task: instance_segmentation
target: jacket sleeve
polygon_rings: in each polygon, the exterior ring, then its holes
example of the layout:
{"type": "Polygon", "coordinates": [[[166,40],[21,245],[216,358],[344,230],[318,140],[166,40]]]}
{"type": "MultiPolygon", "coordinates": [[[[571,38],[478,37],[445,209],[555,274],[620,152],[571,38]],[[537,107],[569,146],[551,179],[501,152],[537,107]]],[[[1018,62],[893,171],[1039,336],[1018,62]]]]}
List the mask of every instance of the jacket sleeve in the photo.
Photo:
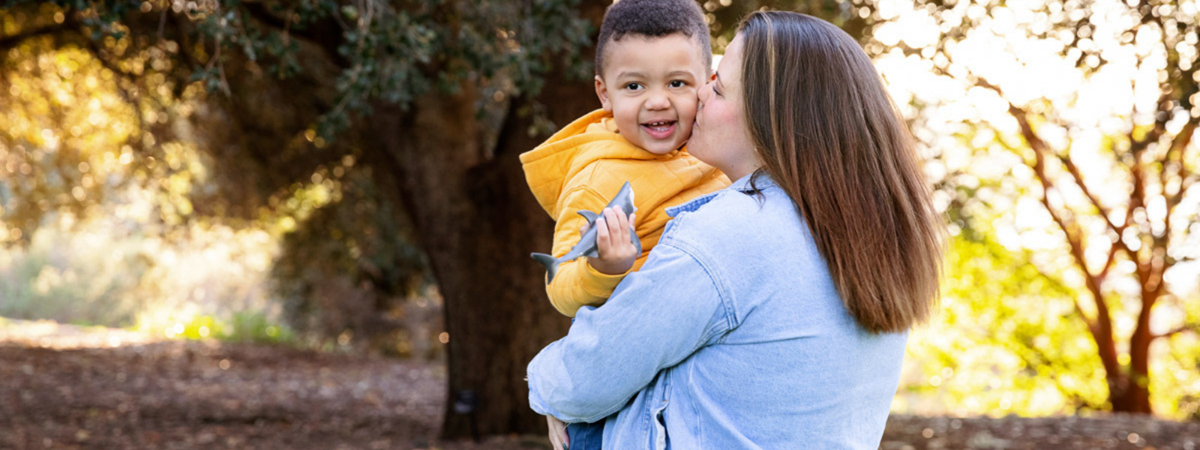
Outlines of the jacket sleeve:
{"type": "Polygon", "coordinates": [[[650,384],[658,372],[679,363],[701,348],[717,341],[737,325],[726,285],[712,276],[712,268],[683,249],[669,244],[660,243],[641,270],[627,276],[602,308],[581,308],[566,337],[547,346],[531,361],[527,369],[530,406],[540,414],[554,416],[566,422],[595,422],[619,410],[636,394],[650,384]]]}
{"type": "MultiPolygon", "coordinates": [[[[562,263],[554,279],[547,286],[547,294],[554,307],[563,314],[569,317],[574,317],[581,306],[598,306],[603,304],[626,274],[608,275],[597,271],[588,264],[586,257],[562,263]]],[[[598,213],[607,205],[607,200],[588,186],[581,186],[568,192],[558,206],[552,254],[557,258],[567,254],[580,240],[579,228],[588,222],[577,211],[586,210],[598,213]]]]}

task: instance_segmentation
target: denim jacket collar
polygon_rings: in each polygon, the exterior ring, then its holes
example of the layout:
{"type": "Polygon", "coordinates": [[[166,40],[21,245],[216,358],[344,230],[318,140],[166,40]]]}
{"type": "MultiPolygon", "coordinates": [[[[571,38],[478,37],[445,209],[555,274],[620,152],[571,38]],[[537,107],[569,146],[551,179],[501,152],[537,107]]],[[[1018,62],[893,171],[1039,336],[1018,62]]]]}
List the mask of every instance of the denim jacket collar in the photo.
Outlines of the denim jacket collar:
{"type": "Polygon", "coordinates": [[[777,186],[774,180],[763,169],[759,169],[735,181],[731,184],[730,188],[745,193],[752,193],[758,191],[762,191],[777,186]],[[755,179],[754,176],[761,172],[762,175],[755,179]]]}
{"type": "Polygon", "coordinates": [[[752,193],[758,191],[762,191],[777,186],[773,179],[765,173],[752,183],[751,180],[758,171],[756,171],[733,182],[729,187],[724,190],[698,197],[690,201],[674,207],[665,208],[665,212],[671,217],[675,217],[682,212],[691,212],[696,210],[708,203],[716,197],[724,192],[731,190],[744,193],[752,193]]]}

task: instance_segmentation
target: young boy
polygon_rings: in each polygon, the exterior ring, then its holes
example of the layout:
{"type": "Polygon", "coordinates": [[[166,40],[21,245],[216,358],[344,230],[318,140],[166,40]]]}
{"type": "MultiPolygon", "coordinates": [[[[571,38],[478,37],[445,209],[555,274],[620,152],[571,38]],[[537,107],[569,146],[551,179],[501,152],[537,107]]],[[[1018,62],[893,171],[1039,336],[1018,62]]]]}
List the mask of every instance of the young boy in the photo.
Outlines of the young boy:
{"type": "Polygon", "coordinates": [[[581,306],[600,306],[611,294],[617,283],[632,269],[638,269],[657,242],[669,218],[663,209],[728,186],[729,180],[717,170],[693,158],[682,147],[689,138],[698,102],[695,91],[709,79],[712,58],[707,27],[700,8],[693,0],[623,0],[608,8],[597,41],[595,88],[603,108],[586,115],[560,130],[539,147],[520,156],[531,190],[556,223],[552,255],[562,257],[580,240],[580,230],[587,222],[579,210],[600,211],[627,180],[632,184],[637,212],[636,232],[642,243],[642,254],[628,260],[610,260],[602,251],[600,257],[563,263],[547,289],[552,304],[562,313],[572,318],[581,306]]]}
{"type": "MultiPolygon", "coordinates": [[[[683,146],[690,136],[698,102],[696,90],[710,78],[712,57],[708,31],[701,8],[694,0],[622,0],[607,9],[597,42],[595,88],[603,108],[576,120],[535,149],[520,156],[531,189],[544,209],[557,221],[551,255],[562,258],[579,241],[586,219],[577,213],[582,210],[598,212],[611,223],[615,215],[600,212],[626,181],[632,184],[636,209],[634,229],[642,244],[641,254],[600,245],[599,257],[564,262],[546,289],[554,307],[571,318],[582,306],[599,306],[609,297],[620,280],[632,270],[637,270],[657,243],[669,219],[664,209],[728,186],[731,182],[721,172],[689,155],[683,146]]],[[[568,428],[572,449],[598,447],[603,422],[586,430],[574,425],[568,428]],[[581,440],[580,432],[586,432],[590,437],[581,440]]]]}

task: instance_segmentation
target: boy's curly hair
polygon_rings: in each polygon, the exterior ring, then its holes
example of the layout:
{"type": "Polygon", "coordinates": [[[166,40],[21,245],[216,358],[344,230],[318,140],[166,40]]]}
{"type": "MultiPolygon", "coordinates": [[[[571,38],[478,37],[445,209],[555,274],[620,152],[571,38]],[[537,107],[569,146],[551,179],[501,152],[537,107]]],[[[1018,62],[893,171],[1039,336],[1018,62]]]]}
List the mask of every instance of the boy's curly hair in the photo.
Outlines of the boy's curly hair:
{"type": "Polygon", "coordinates": [[[706,70],[710,70],[712,58],[709,30],[705,20],[703,11],[695,0],[621,0],[607,8],[597,42],[595,61],[595,71],[597,75],[603,74],[605,51],[608,43],[622,39],[625,35],[635,35],[653,38],[679,33],[698,40],[704,60],[706,70]]]}

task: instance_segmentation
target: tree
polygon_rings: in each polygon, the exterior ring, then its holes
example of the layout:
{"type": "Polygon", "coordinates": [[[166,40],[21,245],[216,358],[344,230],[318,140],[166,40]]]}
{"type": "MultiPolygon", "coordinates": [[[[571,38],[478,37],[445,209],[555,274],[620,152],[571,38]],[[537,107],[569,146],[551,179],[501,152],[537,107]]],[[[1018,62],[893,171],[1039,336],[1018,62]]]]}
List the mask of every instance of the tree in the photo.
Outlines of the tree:
{"type": "MultiPolygon", "coordinates": [[[[1085,324],[1104,372],[1112,411],[1151,413],[1150,351],[1152,342],[1197,329],[1197,318],[1184,315],[1187,283],[1170,282],[1181,263],[1195,260],[1185,249],[1197,234],[1196,182],[1200,180],[1200,151],[1193,140],[1200,117],[1196,4],[1154,1],[1129,2],[1089,1],[1006,3],[959,1],[915,3],[871,12],[881,21],[868,48],[880,54],[890,53],[892,64],[924,69],[940,75],[919,80],[927,87],[911,99],[926,110],[920,131],[935,151],[948,152],[951,145],[936,142],[937,122],[962,120],[962,116],[946,119],[946,114],[966,114],[972,125],[956,131],[982,157],[1000,165],[995,171],[1016,185],[1006,202],[1030,199],[1041,205],[1044,217],[1030,217],[1031,224],[1013,226],[1021,234],[1048,225],[1057,231],[1048,237],[1028,234],[1021,245],[1033,251],[1033,262],[1052,285],[1079,287],[1080,295],[1074,299],[1074,315],[1085,324]],[[1177,316],[1170,328],[1153,330],[1165,303],[1177,316]],[[954,99],[931,94],[939,86],[968,95],[954,99]],[[1121,330],[1117,318],[1131,312],[1131,329],[1121,330]],[[1001,152],[1016,157],[1007,159],[995,157],[1001,152]]],[[[979,183],[948,176],[943,186],[958,193],[955,202],[963,204],[979,183]]],[[[907,82],[890,78],[895,87],[907,82]]]]}
{"type": "MultiPolygon", "coordinates": [[[[164,167],[163,142],[191,139],[216,168],[211,186],[188,185],[192,190],[172,196],[189,208],[160,204],[160,219],[177,224],[203,215],[248,220],[305,185],[313,174],[333,172],[346,157],[357,158],[390,203],[402,206],[444,295],[449,346],[449,404],[443,432],[448,437],[536,430],[542,422],[526,407],[523,365],[544,345],[565,333],[567,321],[546,306],[539,268],[525,260],[529,250],[549,247],[551,223],[526,189],[516,155],[540,142],[530,134],[570,120],[592,109],[592,88],[586,80],[589,34],[603,11],[603,2],[498,2],[481,4],[349,2],[111,2],[94,6],[89,2],[64,1],[53,4],[15,3],[3,12],[20,28],[0,39],[0,50],[34,53],[67,48],[85,52],[117,80],[114,84],[144,127],[119,138],[129,156],[120,156],[144,170],[164,167]],[[200,107],[184,112],[171,107],[182,98],[201,98],[200,107]],[[204,131],[182,137],[173,135],[182,121],[204,131]]],[[[5,183],[31,188],[8,197],[18,205],[34,204],[32,209],[6,208],[6,223],[19,223],[28,237],[42,214],[59,208],[45,199],[71,201],[46,189],[72,190],[79,182],[31,184],[35,176],[5,183]]],[[[42,147],[38,153],[70,157],[45,143],[10,135],[12,147],[42,147]]],[[[80,176],[79,159],[67,160],[50,172],[80,176]]],[[[60,123],[49,133],[61,133],[72,124],[60,123]]],[[[23,150],[18,157],[42,160],[23,150]]],[[[149,184],[161,178],[146,175],[149,184]]]]}

